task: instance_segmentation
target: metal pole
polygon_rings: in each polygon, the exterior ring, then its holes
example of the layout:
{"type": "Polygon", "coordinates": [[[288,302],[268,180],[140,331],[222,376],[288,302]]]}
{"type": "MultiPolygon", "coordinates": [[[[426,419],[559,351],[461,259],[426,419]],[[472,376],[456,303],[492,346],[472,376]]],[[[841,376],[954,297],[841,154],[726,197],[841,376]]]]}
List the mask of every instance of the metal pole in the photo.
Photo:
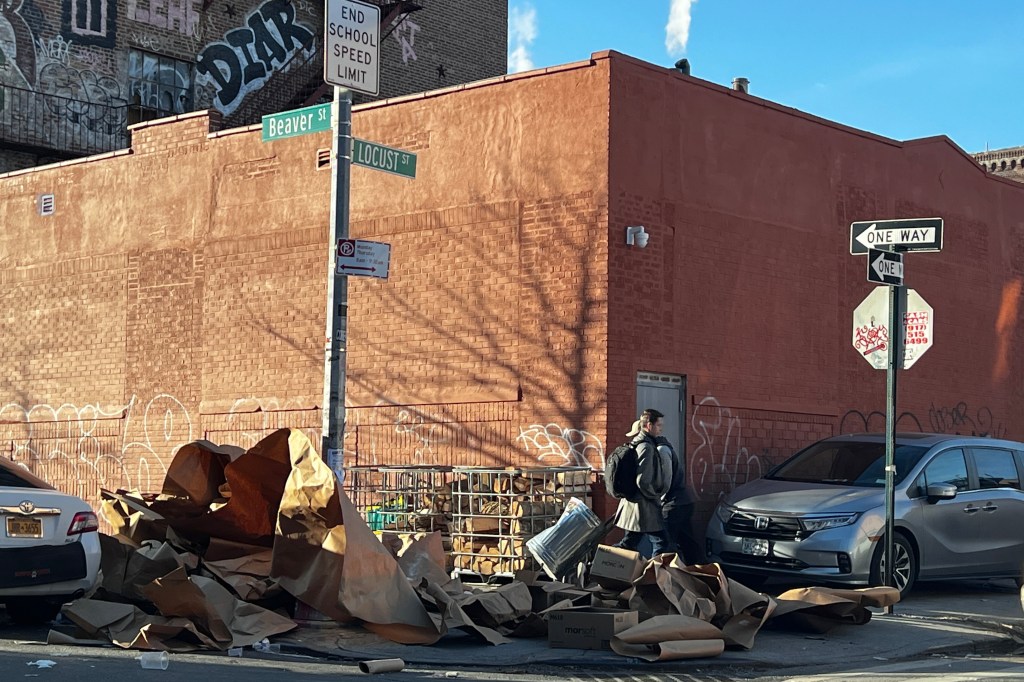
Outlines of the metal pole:
{"type": "MultiPolygon", "coordinates": [[[[884,570],[883,581],[886,586],[894,587],[893,566],[893,556],[895,525],[894,519],[895,439],[897,380],[899,367],[902,363],[903,328],[901,302],[906,299],[904,287],[889,286],[889,343],[887,367],[885,477],[885,505],[884,570]]],[[[885,607],[885,613],[891,614],[893,610],[892,605],[885,607]]]]}
{"type": "Polygon", "coordinates": [[[326,333],[324,391],[322,408],[322,455],[330,467],[334,470],[339,481],[343,480],[343,449],[345,422],[345,362],[347,338],[347,276],[336,274],[338,240],[349,238],[349,203],[351,148],[351,91],[335,86],[332,112],[332,127],[334,134],[332,145],[332,200],[330,218],[328,270],[327,276],[326,333]]]}

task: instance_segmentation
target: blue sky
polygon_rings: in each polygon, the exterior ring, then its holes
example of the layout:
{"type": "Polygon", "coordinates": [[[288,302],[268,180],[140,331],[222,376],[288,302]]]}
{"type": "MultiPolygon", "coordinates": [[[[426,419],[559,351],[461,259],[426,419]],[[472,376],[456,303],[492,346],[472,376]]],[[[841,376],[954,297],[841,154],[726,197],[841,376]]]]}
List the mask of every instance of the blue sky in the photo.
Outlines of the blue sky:
{"type": "Polygon", "coordinates": [[[736,76],[749,78],[751,94],[825,118],[899,140],[945,134],[969,153],[1024,144],[1024,0],[643,0],[509,0],[509,72],[513,72],[587,59],[592,52],[611,49],[667,67],[683,56],[690,60],[692,76],[728,86],[736,76]]]}

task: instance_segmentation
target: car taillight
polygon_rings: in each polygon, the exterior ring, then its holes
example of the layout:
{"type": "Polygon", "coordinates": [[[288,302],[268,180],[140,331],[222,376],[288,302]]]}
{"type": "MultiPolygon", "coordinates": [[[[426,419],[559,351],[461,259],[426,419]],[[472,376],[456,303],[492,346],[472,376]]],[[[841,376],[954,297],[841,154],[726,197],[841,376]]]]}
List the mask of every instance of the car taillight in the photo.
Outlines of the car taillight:
{"type": "Polygon", "coordinates": [[[67,535],[72,535],[87,532],[93,532],[98,531],[98,521],[96,515],[92,512],[79,512],[74,517],[68,530],[67,535]]]}

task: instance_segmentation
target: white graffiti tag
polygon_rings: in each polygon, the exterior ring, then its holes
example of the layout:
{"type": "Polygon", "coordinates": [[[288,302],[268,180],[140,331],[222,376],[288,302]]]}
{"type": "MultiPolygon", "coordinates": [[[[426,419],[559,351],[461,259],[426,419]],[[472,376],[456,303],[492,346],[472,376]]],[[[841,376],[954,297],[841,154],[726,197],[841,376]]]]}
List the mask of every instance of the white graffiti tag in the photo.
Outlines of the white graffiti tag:
{"type": "Polygon", "coordinates": [[[26,406],[10,403],[0,407],[0,431],[11,444],[13,460],[39,476],[66,491],[79,495],[97,507],[99,488],[159,491],[167,471],[167,465],[179,448],[194,439],[191,416],[179,400],[167,394],[159,394],[144,404],[135,396],[124,406],[102,407],[94,403],[81,406],[66,404],[55,407],[45,404],[26,406]]]}
{"type": "Polygon", "coordinates": [[[415,50],[415,39],[416,35],[420,30],[420,26],[415,23],[407,17],[394,31],[394,35],[402,51],[402,63],[408,65],[410,59],[416,62],[417,58],[415,50]]]}
{"type": "Polygon", "coordinates": [[[520,427],[520,433],[517,440],[522,442],[525,450],[529,452],[531,448],[537,452],[537,460],[541,462],[552,459],[560,460],[564,464],[574,466],[585,466],[594,469],[604,469],[604,446],[600,439],[586,431],[562,427],[554,422],[546,425],[533,424],[526,428],[520,427]]]}
{"type": "Polygon", "coordinates": [[[416,443],[414,454],[414,462],[418,464],[427,464],[436,463],[437,457],[433,446],[447,443],[449,441],[441,434],[442,424],[430,417],[424,418],[424,414],[403,409],[398,413],[395,429],[396,433],[410,436],[416,443]]]}
{"type": "Polygon", "coordinates": [[[714,396],[706,396],[695,408],[690,425],[701,441],[690,456],[690,479],[697,494],[703,495],[710,491],[712,485],[723,485],[720,495],[732,490],[738,485],[760,477],[762,473],[760,459],[755,455],[750,455],[746,447],[742,445],[742,423],[739,417],[734,416],[729,408],[722,407],[714,396]]]}

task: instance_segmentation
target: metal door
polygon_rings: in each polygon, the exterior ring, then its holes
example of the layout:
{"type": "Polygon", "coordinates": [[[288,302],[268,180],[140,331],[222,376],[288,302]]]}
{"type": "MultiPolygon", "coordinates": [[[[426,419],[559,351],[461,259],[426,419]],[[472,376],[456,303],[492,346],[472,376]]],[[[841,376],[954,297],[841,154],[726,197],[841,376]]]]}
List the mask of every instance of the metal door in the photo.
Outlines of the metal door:
{"type": "Polygon", "coordinates": [[[653,408],[665,414],[664,421],[663,434],[672,444],[678,453],[686,453],[685,434],[686,430],[685,407],[686,380],[684,376],[652,373],[648,372],[637,372],[637,392],[636,419],[644,409],[653,408]]]}

